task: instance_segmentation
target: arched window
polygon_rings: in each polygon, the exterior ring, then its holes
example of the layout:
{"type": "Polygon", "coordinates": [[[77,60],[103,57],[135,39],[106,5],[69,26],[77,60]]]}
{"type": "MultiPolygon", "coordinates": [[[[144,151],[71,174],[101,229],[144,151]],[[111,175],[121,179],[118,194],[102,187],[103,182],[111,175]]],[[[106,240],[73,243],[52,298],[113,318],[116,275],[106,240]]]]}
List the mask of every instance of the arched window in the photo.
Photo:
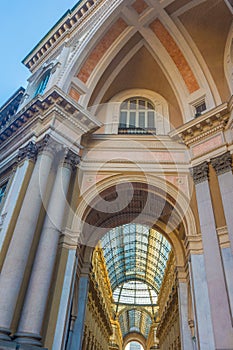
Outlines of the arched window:
{"type": "Polygon", "coordinates": [[[120,116],[118,132],[120,134],[127,134],[132,133],[141,134],[154,133],[156,132],[155,121],[155,108],[152,102],[144,98],[140,97],[133,97],[126,100],[121,104],[120,111],[120,116]]]}
{"type": "Polygon", "coordinates": [[[38,94],[42,95],[47,85],[48,81],[50,77],[50,70],[47,70],[44,74],[39,81],[38,85],[35,92],[34,97],[38,95],[38,94]]]}

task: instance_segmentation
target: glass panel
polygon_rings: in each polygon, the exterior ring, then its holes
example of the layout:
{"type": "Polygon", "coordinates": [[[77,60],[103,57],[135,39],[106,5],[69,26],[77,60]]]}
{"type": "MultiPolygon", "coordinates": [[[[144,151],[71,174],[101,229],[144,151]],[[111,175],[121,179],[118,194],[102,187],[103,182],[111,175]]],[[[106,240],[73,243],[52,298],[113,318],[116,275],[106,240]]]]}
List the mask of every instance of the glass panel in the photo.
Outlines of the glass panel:
{"type": "Polygon", "coordinates": [[[124,101],[121,105],[121,109],[128,109],[128,101],[124,101]]]}
{"type": "Polygon", "coordinates": [[[124,101],[121,105],[120,111],[119,132],[121,134],[125,134],[129,133],[136,134],[134,133],[142,134],[146,134],[150,133],[150,129],[154,128],[154,133],[155,131],[154,106],[151,102],[143,98],[135,97],[124,101]],[[124,116],[122,119],[122,113],[125,113],[124,116]]]}
{"type": "Polygon", "coordinates": [[[140,109],[145,109],[145,107],[146,101],[144,100],[139,100],[139,109],[142,110],[140,109]]]}
{"type": "Polygon", "coordinates": [[[122,128],[126,127],[127,121],[127,112],[122,111],[120,115],[120,127],[122,128]]]}
{"type": "Polygon", "coordinates": [[[132,126],[134,128],[136,125],[136,112],[130,112],[130,116],[129,125],[130,129],[132,126]]]}
{"type": "Polygon", "coordinates": [[[34,96],[35,96],[39,94],[43,94],[44,91],[47,85],[50,75],[50,71],[47,71],[41,79],[35,92],[34,96]]]}
{"type": "Polygon", "coordinates": [[[155,127],[154,112],[150,111],[148,113],[148,128],[155,128],[155,127]]]}
{"type": "Polygon", "coordinates": [[[113,293],[113,299],[116,306],[116,310],[131,306],[136,309],[121,316],[123,320],[119,319],[121,325],[122,333],[126,334],[133,328],[146,336],[149,331],[150,320],[147,313],[138,313],[137,307],[144,308],[149,308],[156,307],[158,293],[162,282],[167,261],[171,247],[168,241],[157,231],[146,226],[133,223],[117,227],[111,230],[100,240],[113,293]],[[137,323],[140,318],[140,324],[137,323]]]}
{"type": "Polygon", "coordinates": [[[137,105],[137,100],[136,99],[132,99],[131,101],[130,99],[130,108],[131,110],[135,110],[137,105]]]}
{"type": "Polygon", "coordinates": [[[148,109],[153,109],[154,111],[154,107],[149,101],[147,104],[148,109]]]}
{"type": "Polygon", "coordinates": [[[7,185],[7,183],[3,184],[0,188],[0,204],[4,196],[7,185]]]}
{"type": "Polygon", "coordinates": [[[145,113],[143,112],[139,112],[139,127],[141,128],[145,128],[145,113]]]}

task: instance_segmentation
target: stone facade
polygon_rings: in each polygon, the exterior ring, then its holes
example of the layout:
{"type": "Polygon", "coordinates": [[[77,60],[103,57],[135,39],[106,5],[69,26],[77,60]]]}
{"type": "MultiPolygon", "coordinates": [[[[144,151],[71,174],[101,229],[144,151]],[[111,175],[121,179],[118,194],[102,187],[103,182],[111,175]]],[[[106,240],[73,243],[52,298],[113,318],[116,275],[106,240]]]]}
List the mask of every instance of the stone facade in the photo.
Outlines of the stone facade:
{"type": "MultiPolygon", "coordinates": [[[[232,118],[233,102],[232,65],[232,8],[229,1],[160,1],[84,0],[66,14],[24,60],[31,73],[26,89],[20,89],[0,108],[0,270],[0,349],[97,350],[123,350],[132,341],[138,341],[145,349],[228,350],[233,348],[232,316],[233,312],[233,222],[231,210],[233,203],[232,153],[233,149],[232,118]],[[113,307],[113,294],[99,241],[112,228],[130,223],[146,225],[160,232],[170,244],[172,249],[163,278],[156,305],[139,306],[152,320],[147,337],[134,329],[123,337],[118,316],[113,307]],[[120,122],[126,126],[124,134],[117,133],[120,122]],[[44,90],[36,94],[40,83],[44,90]]],[[[157,255],[156,245],[150,243],[147,254],[155,260],[157,255]]],[[[140,271],[140,263],[135,272],[140,271]]]]}

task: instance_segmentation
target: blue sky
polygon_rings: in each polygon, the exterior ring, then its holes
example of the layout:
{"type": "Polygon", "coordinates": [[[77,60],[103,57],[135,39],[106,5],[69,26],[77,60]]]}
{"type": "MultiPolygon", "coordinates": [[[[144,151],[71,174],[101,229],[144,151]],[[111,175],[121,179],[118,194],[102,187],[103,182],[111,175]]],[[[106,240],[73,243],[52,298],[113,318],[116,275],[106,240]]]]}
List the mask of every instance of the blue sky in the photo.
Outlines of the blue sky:
{"type": "Polygon", "coordinates": [[[0,106],[21,86],[26,86],[27,80],[30,75],[29,71],[21,62],[24,58],[31,50],[60,18],[67,10],[72,8],[79,0],[33,0],[8,1],[0,0],[0,45],[1,49],[0,62],[0,106]]]}

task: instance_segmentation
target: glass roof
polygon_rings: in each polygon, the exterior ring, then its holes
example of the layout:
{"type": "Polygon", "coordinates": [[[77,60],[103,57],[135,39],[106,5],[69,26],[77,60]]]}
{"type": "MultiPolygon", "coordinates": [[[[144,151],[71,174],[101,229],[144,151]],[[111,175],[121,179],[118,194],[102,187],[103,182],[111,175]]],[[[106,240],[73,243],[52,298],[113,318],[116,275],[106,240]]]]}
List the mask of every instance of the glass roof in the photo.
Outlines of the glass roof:
{"type": "Polygon", "coordinates": [[[157,304],[157,293],[154,289],[154,288],[144,282],[135,280],[131,281],[128,281],[124,283],[123,283],[115,289],[113,293],[113,297],[116,303],[124,304],[145,305],[153,305],[157,304]]]}
{"type": "Polygon", "coordinates": [[[140,333],[146,338],[147,338],[149,333],[151,324],[152,324],[152,320],[150,316],[147,312],[143,310],[133,309],[125,309],[119,316],[119,321],[122,334],[123,337],[129,333],[134,332],[140,333]]]}
{"type": "Polygon", "coordinates": [[[120,325],[123,337],[130,332],[139,332],[147,339],[152,321],[152,317],[157,307],[157,297],[162,283],[167,262],[171,246],[164,236],[154,229],[138,224],[128,224],[114,228],[105,234],[100,243],[103,250],[104,255],[112,290],[116,313],[119,317],[120,325]]]}
{"type": "Polygon", "coordinates": [[[115,291],[117,287],[130,287],[126,282],[138,280],[145,283],[152,288],[158,293],[162,282],[168,256],[171,248],[169,243],[165,238],[165,237],[155,230],[139,224],[129,224],[117,227],[104,234],[106,235],[101,239],[101,243],[113,292],[115,291]]]}

